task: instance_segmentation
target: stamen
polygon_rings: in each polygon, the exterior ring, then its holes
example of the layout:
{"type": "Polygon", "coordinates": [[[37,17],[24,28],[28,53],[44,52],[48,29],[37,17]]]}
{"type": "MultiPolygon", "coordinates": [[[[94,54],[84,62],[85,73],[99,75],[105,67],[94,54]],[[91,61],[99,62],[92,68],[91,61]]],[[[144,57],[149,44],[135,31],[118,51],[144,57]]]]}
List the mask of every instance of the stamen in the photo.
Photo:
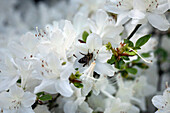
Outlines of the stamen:
{"type": "Polygon", "coordinates": [[[152,63],[152,60],[149,61],[145,59],[138,53],[134,50],[132,48],[128,47],[130,49],[138,55],[141,59],[147,63],[152,63]]]}
{"type": "Polygon", "coordinates": [[[168,86],[168,82],[165,83],[166,88],[170,87],[168,86]]]}

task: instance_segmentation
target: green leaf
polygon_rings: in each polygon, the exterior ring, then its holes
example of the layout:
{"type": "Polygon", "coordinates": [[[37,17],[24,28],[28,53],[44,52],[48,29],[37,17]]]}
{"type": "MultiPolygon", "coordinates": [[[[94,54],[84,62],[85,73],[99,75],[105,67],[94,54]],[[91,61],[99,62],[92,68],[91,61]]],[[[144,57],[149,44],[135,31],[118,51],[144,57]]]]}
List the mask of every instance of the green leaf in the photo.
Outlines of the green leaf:
{"type": "Polygon", "coordinates": [[[44,95],[44,92],[40,92],[36,94],[39,98],[40,96],[44,95]]]}
{"type": "Polygon", "coordinates": [[[135,68],[127,68],[126,71],[132,74],[137,74],[137,69],[135,68]]]}
{"type": "Polygon", "coordinates": [[[138,39],[135,45],[135,47],[139,47],[140,48],[142,46],[150,39],[151,35],[146,35],[138,39]]]}
{"type": "Polygon", "coordinates": [[[39,100],[44,101],[52,100],[52,96],[48,94],[46,95],[44,95],[40,97],[39,96],[39,100]]]}
{"type": "Polygon", "coordinates": [[[83,88],[83,84],[79,83],[80,82],[75,82],[73,83],[75,87],[79,88],[83,88]]]}
{"type": "Polygon", "coordinates": [[[19,79],[18,78],[17,83],[21,83],[21,79],[19,79]]]}
{"type": "Polygon", "coordinates": [[[106,50],[109,50],[109,52],[112,48],[112,46],[110,42],[109,41],[107,45],[106,43],[106,50]]]}
{"type": "Polygon", "coordinates": [[[67,62],[63,62],[62,65],[65,65],[66,63],[67,62]]]}
{"type": "Polygon", "coordinates": [[[78,80],[82,74],[81,73],[80,74],[78,70],[75,74],[75,76],[78,80]]]}
{"type": "Polygon", "coordinates": [[[144,63],[136,63],[133,65],[135,65],[142,69],[148,69],[150,67],[144,63]]]}
{"type": "Polygon", "coordinates": [[[123,32],[121,32],[120,35],[121,37],[123,34],[123,32]]]}
{"type": "Polygon", "coordinates": [[[115,63],[115,67],[119,69],[123,69],[124,67],[125,61],[124,63],[123,59],[120,59],[120,61],[118,61],[115,63]]]}
{"type": "Polygon", "coordinates": [[[129,47],[134,47],[134,46],[133,42],[127,39],[124,39],[124,43],[128,44],[129,47]]]}
{"type": "Polygon", "coordinates": [[[114,64],[116,59],[114,55],[112,55],[111,59],[108,60],[107,63],[112,65],[113,64],[114,64]]]}
{"type": "Polygon", "coordinates": [[[141,56],[146,58],[149,57],[150,57],[150,53],[142,53],[141,56]]]}
{"type": "Polygon", "coordinates": [[[125,69],[124,71],[121,71],[121,75],[123,78],[127,78],[128,77],[128,73],[125,69]]]}
{"type": "Polygon", "coordinates": [[[135,80],[135,77],[129,76],[125,79],[128,80],[135,80]]]}
{"type": "Polygon", "coordinates": [[[124,52],[130,55],[136,55],[136,53],[132,51],[126,51],[124,52]]]}
{"type": "Polygon", "coordinates": [[[90,34],[86,31],[84,31],[82,35],[82,38],[85,43],[87,39],[87,38],[89,35],[90,34]]]}
{"type": "Polygon", "coordinates": [[[130,60],[128,56],[121,56],[122,59],[126,60],[130,60]]]}

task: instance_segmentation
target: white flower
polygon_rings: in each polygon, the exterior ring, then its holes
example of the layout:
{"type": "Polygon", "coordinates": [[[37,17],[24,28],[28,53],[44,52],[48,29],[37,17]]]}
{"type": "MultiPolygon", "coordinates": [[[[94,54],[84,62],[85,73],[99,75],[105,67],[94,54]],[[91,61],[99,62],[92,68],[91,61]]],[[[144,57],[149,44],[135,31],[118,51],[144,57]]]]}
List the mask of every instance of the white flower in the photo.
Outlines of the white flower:
{"type": "Polygon", "coordinates": [[[106,104],[106,107],[104,113],[119,113],[128,111],[129,107],[130,109],[130,104],[129,103],[125,103],[121,102],[122,101],[118,98],[111,98],[113,99],[109,98],[105,100],[106,104]]]}
{"type": "Polygon", "coordinates": [[[59,107],[63,107],[65,113],[80,113],[78,112],[85,113],[91,113],[92,111],[92,110],[85,101],[85,97],[83,95],[82,97],[81,90],[82,89],[79,89],[73,86],[72,88],[74,91],[73,95],[70,97],[59,98],[57,101],[57,102],[59,105],[59,107]]]}
{"type": "Polygon", "coordinates": [[[164,13],[169,9],[168,2],[167,0],[134,0],[133,5],[133,10],[131,11],[129,16],[134,19],[133,20],[132,24],[133,23],[142,23],[146,22],[147,19],[151,25],[156,28],[162,31],[164,31],[168,30],[168,29],[170,25],[168,21],[166,19],[164,13]]]}
{"type": "Polygon", "coordinates": [[[74,70],[72,64],[68,62],[67,61],[66,65],[62,66],[62,64],[58,57],[54,54],[52,54],[52,53],[48,55],[46,60],[43,60],[39,65],[36,66],[40,68],[36,70],[38,71],[37,76],[34,77],[37,79],[42,80],[41,84],[35,88],[34,93],[37,93],[43,91],[47,92],[51,94],[59,93],[64,96],[69,97],[73,94],[73,91],[70,86],[69,81],[68,79],[71,74],[74,70]]]}
{"type": "Polygon", "coordinates": [[[119,15],[118,16],[117,24],[123,24],[129,20],[130,18],[134,19],[132,21],[133,24],[142,24],[147,22],[148,21],[154,27],[160,30],[164,31],[168,30],[168,29],[170,25],[168,21],[166,19],[164,13],[169,9],[168,2],[167,0],[112,0],[107,4],[106,8],[108,11],[119,15]]]}
{"type": "Polygon", "coordinates": [[[93,61],[95,62],[94,71],[98,73],[99,74],[107,75],[109,76],[113,76],[115,71],[113,67],[111,65],[107,64],[107,60],[112,57],[111,56],[112,54],[108,51],[106,51],[106,47],[104,46],[102,46],[102,42],[101,38],[97,35],[92,33],[93,34],[90,34],[87,38],[86,43],[81,43],[76,45],[78,49],[77,52],[76,57],[77,55],[77,59],[74,64],[76,68],[79,68],[79,71],[82,72],[90,66],[90,65],[93,61]],[[83,58],[84,56],[88,54],[88,53],[92,54],[91,57],[91,59],[88,59],[90,60],[84,63],[79,62],[79,60],[83,58]]]}
{"type": "Polygon", "coordinates": [[[115,20],[113,18],[109,17],[107,13],[104,10],[100,9],[96,11],[95,20],[96,21],[94,21],[90,19],[88,20],[90,29],[92,32],[93,33],[97,34],[102,38],[102,42],[103,44],[107,44],[108,42],[112,42],[111,43],[113,47],[117,47],[120,43],[121,41],[121,37],[119,36],[122,31],[123,31],[123,27],[121,26],[116,26],[115,24],[115,20]]]}
{"type": "Polygon", "coordinates": [[[70,21],[65,20],[64,22],[64,26],[63,29],[60,29],[58,25],[58,23],[57,23],[52,26],[46,26],[46,29],[44,33],[38,33],[41,35],[37,35],[40,40],[40,45],[39,43],[38,48],[40,52],[43,56],[46,56],[51,52],[58,54],[58,56],[64,60],[68,61],[67,60],[67,57],[69,57],[68,55],[72,54],[70,52],[72,51],[72,47],[74,43],[76,36],[76,32],[73,26],[70,21]]]}
{"type": "Polygon", "coordinates": [[[103,112],[105,108],[105,104],[107,104],[103,101],[105,98],[105,96],[98,94],[100,95],[96,95],[92,94],[89,98],[88,96],[88,100],[87,100],[89,104],[89,105],[94,111],[95,112],[103,112]]]}
{"type": "Polygon", "coordinates": [[[50,113],[50,112],[47,107],[46,105],[38,105],[34,110],[35,113],[50,113]]]}
{"type": "Polygon", "coordinates": [[[157,95],[152,98],[152,102],[155,107],[159,109],[154,113],[170,113],[170,88],[168,88],[164,91],[163,95],[157,95]]]}
{"type": "Polygon", "coordinates": [[[126,23],[130,18],[129,16],[130,12],[133,8],[133,0],[111,0],[107,2],[106,7],[105,7],[108,12],[111,12],[115,14],[118,14],[117,21],[117,25],[120,25],[126,23]]]}
{"type": "Polygon", "coordinates": [[[0,93],[0,107],[3,111],[5,113],[34,113],[34,112],[31,107],[31,105],[33,105],[36,99],[36,96],[33,94],[29,92],[25,92],[20,88],[16,85],[12,86],[9,90],[9,92],[4,92],[0,93]]]}
{"type": "Polygon", "coordinates": [[[133,89],[134,91],[134,95],[137,99],[141,100],[137,103],[136,103],[144,112],[146,109],[146,101],[145,97],[149,96],[156,92],[156,88],[153,86],[149,84],[148,85],[147,78],[144,76],[139,76],[141,77],[137,77],[134,82],[133,85],[134,85],[133,89]]]}
{"type": "Polygon", "coordinates": [[[5,62],[3,65],[3,62],[0,66],[0,92],[4,90],[6,90],[10,87],[16,83],[20,76],[19,75],[17,66],[12,63],[13,59],[11,57],[11,59],[8,57],[5,58],[5,62]]]}
{"type": "Polygon", "coordinates": [[[37,38],[31,33],[29,32],[27,33],[21,37],[19,41],[20,41],[19,45],[18,43],[13,41],[14,42],[10,42],[9,45],[8,43],[9,49],[13,54],[16,58],[20,58],[21,59],[31,61],[29,60],[34,59],[38,51],[37,48],[38,41],[37,38]]]}
{"type": "Polygon", "coordinates": [[[86,15],[92,16],[90,15],[93,14],[97,9],[102,8],[103,8],[106,1],[107,0],[80,0],[82,1],[78,0],[72,0],[70,1],[74,3],[74,6],[76,4],[80,5],[79,6],[78,12],[80,12],[86,15]],[[76,1],[75,3],[73,2],[76,1]]]}

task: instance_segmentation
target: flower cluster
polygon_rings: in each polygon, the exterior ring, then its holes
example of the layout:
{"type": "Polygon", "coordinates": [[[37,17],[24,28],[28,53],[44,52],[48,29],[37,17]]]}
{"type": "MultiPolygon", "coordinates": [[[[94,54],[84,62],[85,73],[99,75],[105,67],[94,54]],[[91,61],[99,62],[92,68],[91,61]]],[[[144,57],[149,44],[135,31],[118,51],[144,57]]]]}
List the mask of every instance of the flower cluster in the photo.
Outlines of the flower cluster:
{"type": "MultiPolygon", "coordinates": [[[[170,25],[166,19],[164,14],[169,8],[168,0],[112,0],[108,1],[104,0],[70,0],[68,5],[67,2],[59,2],[60,5],[54,5],[50,8],[42,3],[38,4],[37,9],[30,2],[30,11],[25,13],[25,20],[16,17],[13,21],[20,23],[18,29],[10,28],[5,26],[4,21],[8,22],[8,18],[3,12],[0,22],[4,27],[4,31],[9,37],[4,45],[0,46],[0,111],[3,113],[50,113],[109,113],[138,113],[141,111],[146,111],[146,97],[152,95],[156,92],[156,88],[148,79],[147,74],[142,71],[154,66],[153,65],[155,62],[153,53],[157,42],[151,35],[145,32],[150,32],[147,27],[147,21],[155,28],[164,31],[168,30],[170,25]],[[31,24],[47,25],[40,30],[38,26],[33,32],[30,28],[31,24]],[[30,31],[21,36],[25,29],[30,31]],[[54,19],[55,21],[51,24],[46,24],[54,19]],[[142,31],[136,32],[140,26],[142,31]],[[35,10],[37,15],[30,13],[35,10]],[[24,30],[19,32],[19,28],[24,30]],[[133,25],[134,30],[130,29],[133,25]],[[64,14],[60,13],[62,9],[64,14]],[[29,23],[30,17],[32,22],[29,23]],[[50,16],[45,16],[49,13],[50,16]],[[10,33],[7,34],[8,29],[10,33]],[[65,9],[62,7],[68,7],[65,9]]],[[[170,92],[168,87],[162,96],[155,96],[152,100],[153,104],[159,109],[159,113],[169,113],[170,92]]],[[[7,11],[11,17],[14,12],[19,15],[23,12],[7,11]]],[[[14,2],[9,2],[10,7],[14,7],[18,0],[14,2]]]]}

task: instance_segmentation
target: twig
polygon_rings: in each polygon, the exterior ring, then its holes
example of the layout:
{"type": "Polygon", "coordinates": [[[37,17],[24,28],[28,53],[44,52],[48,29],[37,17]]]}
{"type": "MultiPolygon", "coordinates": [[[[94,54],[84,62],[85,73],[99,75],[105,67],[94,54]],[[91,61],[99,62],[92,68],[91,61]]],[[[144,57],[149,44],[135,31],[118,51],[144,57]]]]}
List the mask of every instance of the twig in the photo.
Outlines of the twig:
{"type": "MultiPolygon", "coordinates": [[[[157,66],[158,70],[158,78],[157,91],[161,91],[162,78],[163,72],[161,66],[161,56],[162,55],[158,54],[157,59],[157,64],[158,68],[157,66]]],[[[162,41],[162,37],[160,33],[158,33],[158,43],[157,48],[160,48],[161,46],[162,41]]]]}
{"type": "Polygon", "coordinates": [[[126,38],[128,39],[129,41],[132,37],[140,27],[142,24],[138,24],[134,29],[131,34],[126,38]]]}

